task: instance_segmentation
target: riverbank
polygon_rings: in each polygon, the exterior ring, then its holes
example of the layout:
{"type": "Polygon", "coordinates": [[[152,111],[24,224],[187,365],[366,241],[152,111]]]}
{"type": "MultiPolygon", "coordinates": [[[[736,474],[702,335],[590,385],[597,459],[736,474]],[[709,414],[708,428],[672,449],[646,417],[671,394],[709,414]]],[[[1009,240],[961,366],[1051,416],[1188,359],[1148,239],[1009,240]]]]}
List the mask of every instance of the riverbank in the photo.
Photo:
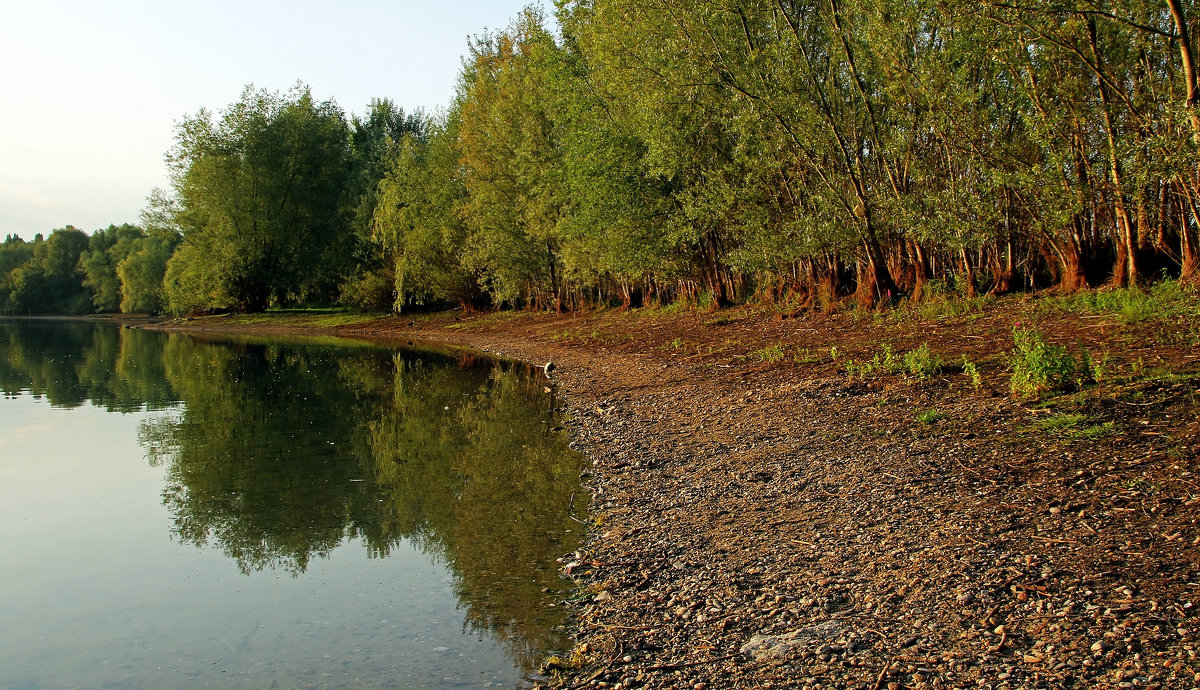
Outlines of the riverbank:
{"type": "Polygon", "coordinates": [[[552,373],[570,404],[573,439],[593,464],[592,536],[586,548],[564,560],[564,568],[587,592],[577,600],[578,644],[573,654],[553,662],[557,686],[700,687],[1190,687],[1199,683],[1196,653],[1200,571],[1200,324],[1193,301],[1144,306],[1016,297],[879,313],[817,314],[784,319],[768,308],[702,312],[668,308],[565,315],[521,313],[445,314],[379,318],[297,313],[262,317],[215,317],[163,324],[166,328],[266,333],[305,332],[457,344],[556,367],[552,373]],[[1009,370],[1015,323],[1033,324],[1047,341],[1089,350],[1098,382],[1036,401],[1013,397],[1009,370]],[[930,364],[885,373],[887,362],[922,350],[911,361],[930,364]]]}

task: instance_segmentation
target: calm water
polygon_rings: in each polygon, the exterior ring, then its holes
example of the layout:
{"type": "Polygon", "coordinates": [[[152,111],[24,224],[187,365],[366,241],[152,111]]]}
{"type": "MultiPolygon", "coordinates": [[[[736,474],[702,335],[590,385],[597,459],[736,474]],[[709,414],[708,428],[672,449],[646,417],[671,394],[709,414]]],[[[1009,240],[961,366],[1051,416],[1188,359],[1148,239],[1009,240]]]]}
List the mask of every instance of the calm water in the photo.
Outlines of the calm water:
{"type": "Polygon", "coordinates": [[[558,577],[557,557],[576,548],[587,499],[579,486],[580,458],[570,450],[537,371],[469,356],[325,343],[219,341],[86,324],[0,320],[0,626],[0,688],[337,687],[516,687],[527,681],[544,655],[568,645],[560,631],[567,584],[558,577]]]}

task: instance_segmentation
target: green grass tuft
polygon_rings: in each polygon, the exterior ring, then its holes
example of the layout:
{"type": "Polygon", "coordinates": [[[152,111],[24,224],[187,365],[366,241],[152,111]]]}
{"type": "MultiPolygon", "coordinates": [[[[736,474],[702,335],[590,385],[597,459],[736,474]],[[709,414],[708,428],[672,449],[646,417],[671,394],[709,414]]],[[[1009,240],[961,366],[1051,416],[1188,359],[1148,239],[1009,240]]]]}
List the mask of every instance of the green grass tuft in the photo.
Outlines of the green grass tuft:
{"type": "Polygon", "coordinates": [[[928,425],[933,424],[945,418],[945,414],[935,409],[931,409],[918,413],[915,418],[919,422],[928,425]]]}

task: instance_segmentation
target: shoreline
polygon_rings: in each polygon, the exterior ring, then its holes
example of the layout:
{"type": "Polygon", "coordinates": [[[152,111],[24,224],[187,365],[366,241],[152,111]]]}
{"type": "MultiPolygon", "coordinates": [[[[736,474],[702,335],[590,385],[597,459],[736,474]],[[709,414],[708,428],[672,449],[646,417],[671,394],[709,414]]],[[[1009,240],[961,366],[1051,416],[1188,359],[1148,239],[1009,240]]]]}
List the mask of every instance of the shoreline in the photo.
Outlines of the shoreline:
{"type": "MultiPolygon", "coordinates": [[[[836,315],[781,321],[747,308],[726,313],[450,314],[371,318],[344,324],[284,317],[255,322],[224,317],[144,326],[164,330],[310,334],[442,342],[538,364],[555,361],[555,379],[570,409],[571,436],[590,462],[593,524],[586,544],[563,567],[588,593],[576,608],[577,645],[572,654],[551,664],[550,687],[1124,687],[1190,687],[1198,683],[1196,607],[1200,602],[1199,459],[1194,346],[1152,348],[1186,375],[1169,380],[1134,378],[1097,386],[1080,405],[1105,433],[1076,438],[1038,426],[1069,408],[1066,402],[1043,409],[1005,394],[1000,343],[1026,305],[1013,299],[991,314],[878,325],[836,315]],[[926,342],[938,352],[978,360],[986,385],[975,391],[960,373],[942,373],[920,382],[897,377],[853,381],[825,351],[841,347],[849,357],[868,354],[882,342],[926,342]],[[938,412],[933,422],[917,421],[925,410],[938,412]],[[796,355],[772,362],[776,348],[796,355]]],[[[1092,344],[1103,344],[1115,370],[1147,357],[1127,327],[1070,317],[1040,323],[1051,336],[1086,328],[1092,344]]]]}

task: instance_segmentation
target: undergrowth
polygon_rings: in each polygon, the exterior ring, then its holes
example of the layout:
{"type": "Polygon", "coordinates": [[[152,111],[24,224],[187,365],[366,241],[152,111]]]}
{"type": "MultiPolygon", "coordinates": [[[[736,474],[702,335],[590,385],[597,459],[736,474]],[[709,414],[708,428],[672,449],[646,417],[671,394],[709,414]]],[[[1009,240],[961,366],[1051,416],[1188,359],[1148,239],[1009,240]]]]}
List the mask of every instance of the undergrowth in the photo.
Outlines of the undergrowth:
{"type": "Polygon", "coordinates": [[[1040,301],[1039,310],[1046,312],[1062,312],[1076,314],[1111,315],[1117,317],[1126,324],[1133,324],[1145,321],[1171,322],[1200,321],[1200,302],[1176,280],[1164,280],[1143,288],[1106,289],[1080,292],[1071,295],[1048,297],[1040,301]]]}

